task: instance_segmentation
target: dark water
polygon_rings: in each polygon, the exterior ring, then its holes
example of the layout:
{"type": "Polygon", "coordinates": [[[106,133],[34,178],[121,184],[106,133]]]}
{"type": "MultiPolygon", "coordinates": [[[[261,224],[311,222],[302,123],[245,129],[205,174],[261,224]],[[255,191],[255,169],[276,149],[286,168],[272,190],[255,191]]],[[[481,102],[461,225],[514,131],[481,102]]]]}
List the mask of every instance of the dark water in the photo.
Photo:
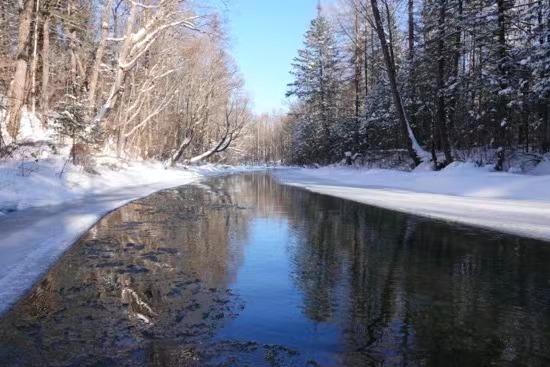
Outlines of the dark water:
{"type": "Polygon", "coordinates": [[[206,184],[166,191],[129,205],[106,217],[64,257],[0,323],[0,366],[439,366],[550,366],[550,244],[427,220],[277,185],[268,175],[257,174],[212,180],[206,184]]]}

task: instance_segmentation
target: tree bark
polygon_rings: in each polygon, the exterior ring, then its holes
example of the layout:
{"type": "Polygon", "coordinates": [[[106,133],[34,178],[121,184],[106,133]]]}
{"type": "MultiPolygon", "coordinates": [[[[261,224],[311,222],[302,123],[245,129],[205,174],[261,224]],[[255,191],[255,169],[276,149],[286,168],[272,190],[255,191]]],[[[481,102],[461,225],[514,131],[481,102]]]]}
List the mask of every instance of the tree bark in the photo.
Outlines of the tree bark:
{"type": "MultiPolygon", "coordinates": [[[[446,24],[445,20],[446,16],[446,0],[439,0],[439,33],[437,43],[438,52],[437,81],[437,114],[436,121],[440,143],[445,156],[446,164],[452,163],[453,159],[450,148],[448,136],[447,123],[445,93],[445,75],[446,63],[444,43],[446,34],[445,29],[446,24]]],[[[437,170],[437,162],[434,162],[437,170]]]]}
{"type": "Polygon", "coordinates": [[[355,149],[359,148],[360,117],[361,111],[361,74],[362,62],[361,37],[359,17],[359,12],[355,10],[354,19],[354,78],[355,100],[355,117],[355,121],[356,125],[355,130],[355,143],[355,149]]]}
{"type": "Polygon", "coordinates": [[[546,104],[543,108],[542,116],[543,132],[543,139],[542,148],[543,152],[550,152],[550,104],[546,104]]]}
{"type": "Polygon", "coordinates": [[[416,84],[414,64],[414,34],[415,36],[414,27],[414,0],[408,0],[408,52],[409,74],[409,78],[411,98],[411,103],[410,108],[411,114],[410,116],[412,125],[416,127],[416,116],[417,112],[416,97],[416,84]]]}
{"type": "MultiPolygon", "coordinates": [[[[78,52],[76,29],[73,25],[69,24],[68,31],[70,41],[69,45],[69,49],[71,58],[71,78],[72,86],[75,92],[79,91],[83,86],[80,84],[85,81],[86,71],[78,52]]],[[[75,12],[76,7],[74,1],[76,0],[69,0],[67,4],[68,16],[72,17],[75,12]]]]}
{"type": "Polygon", "coordinates": [[[43,114],[47,114],[49,110],[49,91],[50,69],[50,61],[49,57],[50,53],[50,33],[51,17],[49,14],[45,14],[43,26],[42,61],[42,75],[41,98],[40,106],[43,114]]]}
{"type": "Polygon", "coordinates": [[[414,0],[408,0],[408,46],[409,58],[411,61],[414,57],[414,0]]]}
{"type": "Polygon", "coordinates": [[[368,28],[366,24],[364,26],[364,32],[363,36],[364,38],[363,43],[364,73],[364,100],[366,101],[369,91],[369,70],[368,49],[368,28]]]}
{"type": "Polygon", "coordinates": [[[233,140],[233,135],[229,134],[223,137],[216,145],[216,146],[209,150],[188,160],[189,163],[196,163],[203,160],[208,158],[213,155],[224,151],[228,148],[233,140]]]}
{"type": "Polygon", "coordinates": [[[176,151],[170,159],[169,164],[171,166],[175,166],[176,163],[180,160],[183,155],[184,152],[191,143],[191,139],[185,139],[180,145],[177,149],[176,151]]]}
{"type": "Polygon", "coordinates": [[[101,24],[101,37],[99,43],[98,48],[95,55],[95,59],[89,83],[89,90],[88,95],[89,105],[94,108],[95,104],[95,101],[100,68],[105,49],[106,41],[108,33],[112,6],[112,0],[107,0],[106,6],[104,12],[101,24]]]}
{"type": "Polygon", "coordinates": [[[31,68],[31,111],[33,115],[36,113],[37,96],[36,87],[36,79],[38,60],[38,42],[39,34],[40,12],[40,0],[36,0],[35,17],[35,21],[33,33],[33,48],[31,68]]]}
{"type": "Polygon", "coordinates": [[[453,56],[452,75],[452,82],[456,84],[455,88],[453,89],[452,96],[449,102],[449,107],[448,114],[449,122],[448,126],[450,147],[453,152],[456,143],[455,138],[455,128],[458,115],[456,108],[458,98],[462,89],[458,85],[458,80],[460,69],[460,64],[462,41],[463,7],[463,0],[458,0],[458,13],[457,26],[455,31],[453,56]]]}
{"type": "MultiPolygon", "coordinates": [[[[500,89],[503,90],[507,88],[508,84],[506,80],[507,68],[505,64],[506,60],[506,38],[505,15],[505,5],[504,0],[497,0],[497,24],[498,22],[497,38],[498,46],[497,44],[498,64],[498,73],[500,78],[499,83],[500,89]]],[[[496,141],[499,146],[505,144],[506,137],[505,134],[506,125],[504,124],[507,114],[507,99],[504,95],[500,95],[497,97],[496,116],[496,126],[497,132],[496,141]]]]}
{"type": "Polygon", "coordinates": [[[30,40],[31,21],[33,13],[33,0],[25,0],[19,10],[18,45],[18,53],[15,65],[16,69],[10,87],[8,95],[8,100],[9,106],[7,118],[7,130],[12,139],[16,139],[19,132],[22,109],[25,103],[26,96],[28,91],[27,82],[28,66],[31,38],[30,40]]]}
{"type": "Polygon", "coordinates": [[[0,48],[1,46],[0,56],[5,56],[9,54],[10,44],[10,30],[8,16],[10,7],[6,1],[0,1],[0,48]]]}

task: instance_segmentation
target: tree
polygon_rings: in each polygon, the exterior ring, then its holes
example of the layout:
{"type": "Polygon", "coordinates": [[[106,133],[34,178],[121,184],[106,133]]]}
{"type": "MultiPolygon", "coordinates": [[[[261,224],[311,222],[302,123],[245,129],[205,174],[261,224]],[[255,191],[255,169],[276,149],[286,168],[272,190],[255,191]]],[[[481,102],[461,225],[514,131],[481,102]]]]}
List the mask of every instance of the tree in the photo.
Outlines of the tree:
{"type": "MultiPolygon", "coordinates": [[[[77,98],[71,95],[67,95],[63,101],[59,105],[59,109],[53,121],[53,127],[62,138],[67,137],[71,139],[72,148],[71,149],[71,155],[74,164],[79,164],[78,147],[83,146],[87,147],[101,144],[103,139],[102,132],[92,123],[90,109],[86,100],[77,98]]],[[[88,170],[92,167],[86,167],[88,170]]]]}
{"type": "Polygon", "coordinates": [[[10,84],[8,95],[8,104],[9,102],[6,124],[10,136],[15,140],[19,132],[20,121],[22,116],[22,110],[24,105],[27,88],[27,75],[29,63],[31,44],[31,23],[33,15],[34,5],[34,0],[21,0],[18,2],[19,22],[18,30],[17,57],[15,63],[15,70],[13,78],[10,84]]]}
{"type": "Polygon", "coordinates": [[[395,107],[400,123],[401,129],[404,136],[406,136],[406,145],[409,155],[417,167],[427,155],[416,139],[408,120],[403,104],[401,95],[397,84],[395,59],[393,49],[393,44],[386,39],[386,31],[382,22],[377,0],[371,0],[372,11],[374,20],[374,26],[380,42],[390,86],[395,107]]]}
{"type": "Polygon", "coordinates": [[[101,34],[99,44],[95,54],[95,58],[90,77],[88,84],[89,86],[88,96],[89,106],[95,106],[95,102],[97,91],[97,85],[99,77],[100,72],[100,68],[105,51],[109,27],[112,8],[113,4],[113,0],[107,0],[103,14],[101,22],[101,34]]]}
{"type": "Polygon", "coordinates": [[[166,32],[175,27],[183,27],[189,29],[197,29],[196,21],[202,17],[200,17],[187,10],[181,9],[179,0],[160,0],[157,4],[149,6],[144,5],[136,1],[131,2],[126,28],[122,42],[118,56],[116,72],[114,78],[110,91],[105,101],[100,108],[94,119],[97,124],[103,123],[105,119],[116,105],[121,90],[128,74],[137,64],[140,59],[144,57],[154,43],[166,32]],[[142,17],[145,21],[141,24],[137,23],[138,15],[141,12],[147,13],[142,17]],[[136,30],[136,23],[139,24],[136,30]]]}
{"type": "Polygon", "coordinates": [[[333,133],[334,128],[340,116],[340,103],[342,78],[341,61],[334,30],[327,18],[320,13],[311,23],[310,27],[305,36],[304,48],[298,51],[298,56],[294,59],[292,75],[294,76],[295,81],[289,85],[287,96],[295,96],[302,105],[306,116],[302,116],[301,122],[297,128],[301,130],[300,134],[308,134],[299,138],[313,142],[312,150],[304,152],[304,159],[311,161],[321,160],[328,163],[332,157],[334,140],[333,133]]]}

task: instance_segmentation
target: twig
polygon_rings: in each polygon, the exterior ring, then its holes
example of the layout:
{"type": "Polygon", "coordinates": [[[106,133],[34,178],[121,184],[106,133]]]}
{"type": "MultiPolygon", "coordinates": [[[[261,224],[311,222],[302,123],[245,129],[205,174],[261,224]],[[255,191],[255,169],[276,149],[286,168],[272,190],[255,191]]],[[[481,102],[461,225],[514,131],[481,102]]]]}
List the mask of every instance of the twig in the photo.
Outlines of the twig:
{"type": "Polygon", "coordinates": [[[58,173],[57,174],[59,177],[61,179],[64,172],[68,163],[71,161],[71,157],[69,157],[65,162],[63,166],[61,171],[58,173]]]}

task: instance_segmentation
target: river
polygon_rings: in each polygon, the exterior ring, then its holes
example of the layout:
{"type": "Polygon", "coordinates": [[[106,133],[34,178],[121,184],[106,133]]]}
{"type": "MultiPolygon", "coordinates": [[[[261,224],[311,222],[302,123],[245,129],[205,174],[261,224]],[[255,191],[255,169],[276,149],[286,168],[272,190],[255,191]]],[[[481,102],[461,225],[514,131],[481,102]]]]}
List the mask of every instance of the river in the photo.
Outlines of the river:
{"type": "Polygon", "coordinates": [[[276,183],[267,172],[214,179],[203,183],[164,191],[127,205],[105,217],[68,252],[0,322],[0,366],[550,366],[550,243],[536,241],[399,213],[313,193],[276,183]]]}

